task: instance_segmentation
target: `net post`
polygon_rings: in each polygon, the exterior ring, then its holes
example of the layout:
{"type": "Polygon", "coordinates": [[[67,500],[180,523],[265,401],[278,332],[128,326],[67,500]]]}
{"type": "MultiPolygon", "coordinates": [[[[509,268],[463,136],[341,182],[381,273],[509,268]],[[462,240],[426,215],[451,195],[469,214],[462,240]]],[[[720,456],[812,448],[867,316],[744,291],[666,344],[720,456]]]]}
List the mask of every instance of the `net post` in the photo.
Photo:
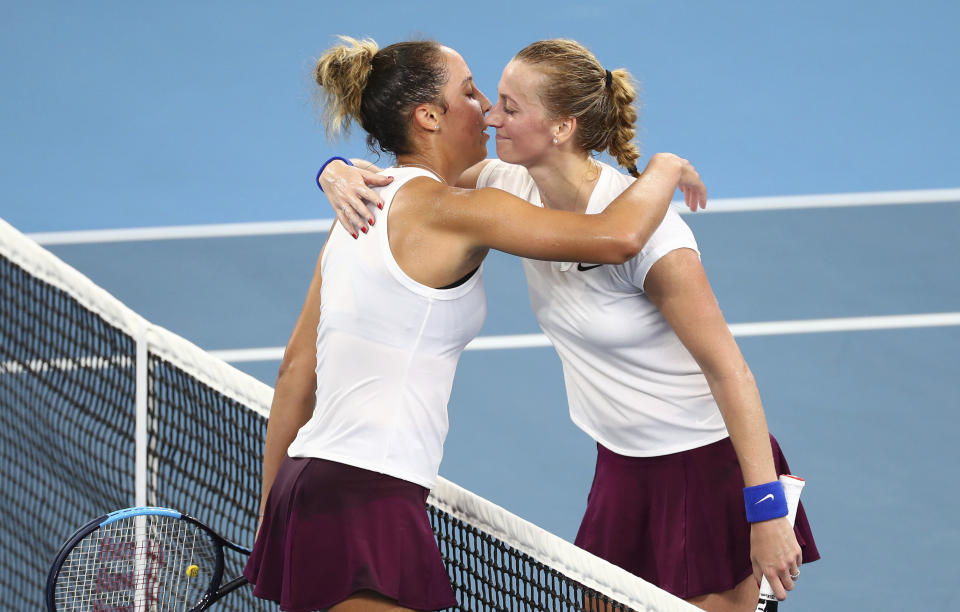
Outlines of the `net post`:
{"type": "Polygon", "coordinates": [[[147,506],[147,428],[148,368],[148,351],[147,332],[148,326],[143,326],[136,338],[135,430],[135,506],[147,506]]]}

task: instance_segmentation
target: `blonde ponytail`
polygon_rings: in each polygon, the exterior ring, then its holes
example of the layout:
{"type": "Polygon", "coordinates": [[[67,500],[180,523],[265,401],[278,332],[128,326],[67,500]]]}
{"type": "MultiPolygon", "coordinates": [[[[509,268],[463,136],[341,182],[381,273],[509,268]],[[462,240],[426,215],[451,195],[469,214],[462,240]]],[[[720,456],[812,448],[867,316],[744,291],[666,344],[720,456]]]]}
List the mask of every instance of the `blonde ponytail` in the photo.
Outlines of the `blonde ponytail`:
{"type": "Polygon", "coordinates": [[[611,70],[611,79],[610,92],[612,103],[612,113],[610,133],[607,149],[611,156],[615,158],[620,166],[626,169],[634,176],[638,176],[636,163],[640,156],[640,151],[634,140],[636,129],[637,112],[635,107],[636,93],[635,83],[629,72],[623,69],[611,70]]]}
{"type": "Polygon", "coordinates": [[[323,94],[324,108],[324,125],[329,135],[336,136],[349,127],[352,121],[361,122],[361,105],[363,94],[373,67],[373,59],[379,49],[377,43],[370,39],[358,40],[348,36],[338,36],[343,43],[328,49],[318,60],[315,70],[315,79],[323,94]]]}

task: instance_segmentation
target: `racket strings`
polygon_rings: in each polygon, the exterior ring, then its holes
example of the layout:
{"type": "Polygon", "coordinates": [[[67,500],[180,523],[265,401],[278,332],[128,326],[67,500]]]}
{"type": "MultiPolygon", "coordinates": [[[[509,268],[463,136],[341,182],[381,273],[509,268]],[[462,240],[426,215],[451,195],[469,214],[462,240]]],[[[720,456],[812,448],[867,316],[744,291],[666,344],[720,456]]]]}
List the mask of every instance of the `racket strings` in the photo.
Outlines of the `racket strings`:
{"type": "Polygon", "coordinates": [[[80,541],[67,556],[58,575],[55,596],[58,610],[96,612],[155,612],[191,609],[202,597],[211,585],[216,565],[216,548],[206,533],[191,523],[171,517],[153,516],[138,516],[119,520],[97,529],[80,541]]]}

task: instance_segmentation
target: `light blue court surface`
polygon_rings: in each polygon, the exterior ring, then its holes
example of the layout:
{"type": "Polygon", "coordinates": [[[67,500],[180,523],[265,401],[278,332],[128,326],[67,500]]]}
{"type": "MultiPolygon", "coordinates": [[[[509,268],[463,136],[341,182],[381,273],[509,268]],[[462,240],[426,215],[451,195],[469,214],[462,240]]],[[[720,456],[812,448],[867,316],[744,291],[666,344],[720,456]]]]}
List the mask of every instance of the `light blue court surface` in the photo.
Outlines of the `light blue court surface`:
{"type": "MultiPolygon", "coordinates": [[[[292,1],[277,7],[247,3],[168,3],[139,7],[126,4],[3,3],[0,34],[0,216],[26,232],[325,218],[331,215],[312,180],[318,164],[332,153],[364,154],[359,136],[341,145],[324,140],[310,102],[309,61],[334,41],[333,34],[369,35],[384,43],[420,34],[459,48],[486,94],[493,96],[501,67],[522,45],[542,37],[567,36],[586,42],[609,67],[627,66],[643,83],[645,111],[641,135],[645,151],[672,150],[693,159],[717,198],[960,187],[957,23],[960,11],[955,3],[810,2],[799,5],[753,1],[731,3],[685,2],[497,2],[464,6],[421,2],[352,5],[292,1]]],[[[955,551],[960,548],[959,499],[951,477],[959,465],[960,325],[741,336],[738,341],[760,385],[771,429],[778,436],[795,472],[809,480],[803,495],[824,559],[808,567],[784,610],[949,610],[957,608],[955,551]]],[[[954,202],[687,215],[716,294],[730,324],[822,320],[960,312],[960,206],[954,202]]],[[[209,350],[282,347],[298,314],[324,233],[50,245],[50,249],[146,317],[209,350]]],[[[593,467],[593,444],[568,419],[558,360],[549,347],[469,351],[462,358],[450,405],[451,429],[441,474],[571,541],[585,505],[593,467]]],[[[519,263],[496,253],[484,265],[490,306],[484,337],[537,333],[519,263]]],[[[237,366],[272,385],[279,363],[275,361],[243,361],[237,366]]]]}

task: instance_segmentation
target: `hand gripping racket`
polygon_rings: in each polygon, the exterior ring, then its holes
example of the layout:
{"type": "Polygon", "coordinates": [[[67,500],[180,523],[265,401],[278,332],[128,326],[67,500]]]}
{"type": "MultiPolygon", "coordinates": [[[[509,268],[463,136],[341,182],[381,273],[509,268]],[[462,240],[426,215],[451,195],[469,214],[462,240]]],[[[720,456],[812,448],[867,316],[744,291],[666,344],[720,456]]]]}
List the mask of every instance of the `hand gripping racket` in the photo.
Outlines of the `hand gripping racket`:
{"type": "Polygon", "coordinates": [[[241,575],[223,585],[225,548],[249,556],[249,550],[224,539],[198,520],[171,509],[151,507],[136,507],[110,513],[93,520],[79,529],[60,550],[48,575],[46,597],[47,611],[124,612],[164,612],[169,611],[200,612],[248,581],[241,575]]]}
{"type": "MultiPolygon", "coordinates": [[[[791,528],[794,525],[801,492],[806,481],[798,477],[790,475],[782,475],[778,478],[783,485],[788,511],[787,518],[791,528]]],[[[759,601],[757,605],[756,612],[777,612],[779,603],[774,594],[773,590],[765,575],[761,582],[759,601]]]]}

